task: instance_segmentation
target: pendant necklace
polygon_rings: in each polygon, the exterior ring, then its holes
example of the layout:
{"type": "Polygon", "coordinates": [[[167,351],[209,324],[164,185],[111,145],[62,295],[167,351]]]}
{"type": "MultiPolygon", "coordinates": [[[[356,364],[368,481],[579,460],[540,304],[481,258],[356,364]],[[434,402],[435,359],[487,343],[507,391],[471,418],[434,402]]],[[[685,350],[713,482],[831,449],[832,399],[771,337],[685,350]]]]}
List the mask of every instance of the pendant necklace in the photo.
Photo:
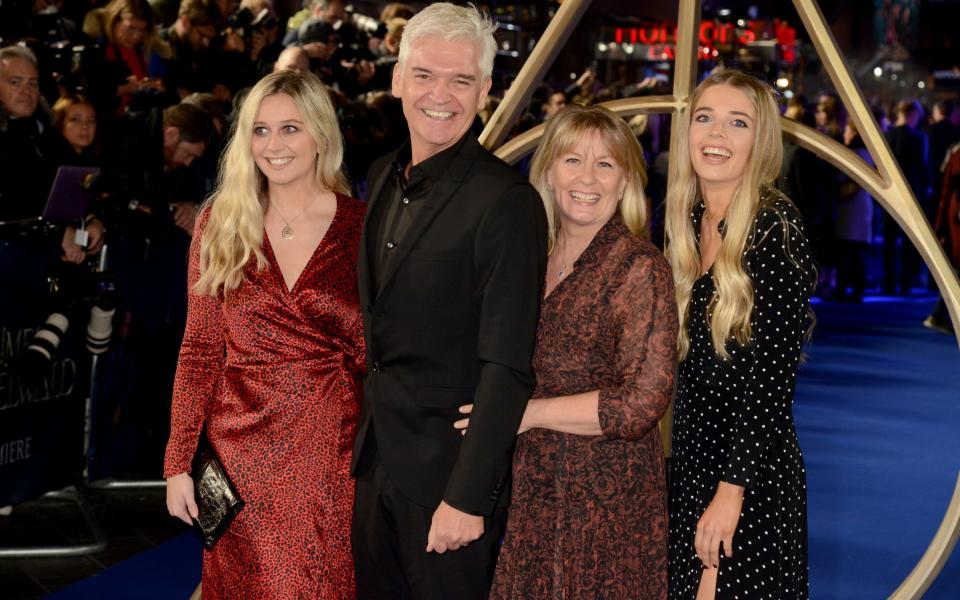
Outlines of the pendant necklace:
{"type": "Polygon", "coordinates": [[[283,216],[281,212],[271,200],[270,203],[280,218],[286,225],[281,230],[281,235],[283,239],[288,240],[292,239],[294,236],[294,231],[291,224],[297,219],[315,202],[316,198],[312,201],[308,202],[306,206],[297,213],[292,219],[288,220],[283,216]]]}
{"type": "Polygon", "coordinates": [[[560,253],[561,260],[561,264],[557,273],[557,280],[559,281],[563,279],[568,273],[567,268],[568,270],[568,265],[567,261],[562,259],[562,253],[560,253]]]}

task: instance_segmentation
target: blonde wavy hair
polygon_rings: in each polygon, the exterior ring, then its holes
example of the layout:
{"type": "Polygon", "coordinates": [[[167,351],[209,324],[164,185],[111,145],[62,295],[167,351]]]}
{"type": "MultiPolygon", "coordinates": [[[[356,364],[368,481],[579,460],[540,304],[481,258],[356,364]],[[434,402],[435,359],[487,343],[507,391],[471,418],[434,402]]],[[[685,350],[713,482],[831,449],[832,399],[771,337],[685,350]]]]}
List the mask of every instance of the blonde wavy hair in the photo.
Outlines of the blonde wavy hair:
{"type": "Polygon", "coordinates": [[[619,209],[624,223],[633,234],[639,237],[647,237],[647,205],[643,190],[647,181],[646,167],[642,149],[631,129],[624,120],[605,107],[571,105],[564,108],[548,121],[544,135],[532,159],[530,174],[530,181],[540,194],[544,204],[548,223],[548,253],[553,251],[560,228],[558,209],[553,194],[548,185],[547,176],[555,161],[572,149],[576,142],[592,132],[599,133],[612,157],[622,170],[626,183],[623,196],[619,203],[619,209]]]}
{"type": "Polygon", "coordinates": [[[690,343],[687,330],[692,287],[701,274],[701,257],[690,214],[702,199],[699,181],[693,167],[687,141],[692,116],[704,91],[715,85],[727,85],[738,89],[750,99],[756,111],[753,147],[740,183],[728,208],[720,248],[712,269],[715,292],[704,316],[710,323],[713,346],[718,356],[728,360],[727,342],[732,339],[742,346],[749,342],[751,335],[751,319],[754,303],[754,288],[743,262],[744,253],[753,235],[753,225],[758,212],[773,201],[786,198],[772,187],[779,174],[783,155],[782,134],[776,100],[770,87],[753,77],[734,70],[725,70],[711,75],[698,85],[678,120],[682,143],[670,148],[672,155],[666,201],[666,253],[673,271],[680,322],[678,349],[680,360],[686,359],[690,343]]]}
{"type": "Polygon", "coordinates": [[[205,203],[204,210],[209,211],[209,218],[201,240],[200,255],[200,276],[194,288],[196,293],[213,295],[237,289],[242,282],[244,267],[254,258],[260,271],[267,265],[262,248],[264,229],[264,216],[268,207],[267,180],[256,165],[250,148],[255,119],[261,104],[266,97],[277,94],[290,96],[296,106],[307,131],[319,147],[315,170],[316,183],[323,189],[348,195],[350,187],[341,169],[343,157],[343,143],[334,108],[326,88],[314,74],[286,70],[267,75],[256,84],[245,99],[230,133],[230,140],[221,160],[216,190],[205,203]]]}

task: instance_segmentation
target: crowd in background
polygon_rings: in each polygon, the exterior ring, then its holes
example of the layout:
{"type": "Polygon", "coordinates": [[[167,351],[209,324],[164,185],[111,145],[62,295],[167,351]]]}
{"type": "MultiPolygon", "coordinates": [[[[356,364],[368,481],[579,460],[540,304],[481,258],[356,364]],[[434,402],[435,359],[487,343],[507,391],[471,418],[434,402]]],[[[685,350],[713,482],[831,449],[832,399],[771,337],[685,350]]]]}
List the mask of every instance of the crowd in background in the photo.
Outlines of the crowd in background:
{"type": "MultiPolygon", "coordinates": [[[[102,175],[91,187],[97,199],[83,221],[57,231],[62,264],[81,265],[109,239],[111,265],[120,299],[114,329],[117,344],[102,363],[100,398],[112,409],[108,428],[115,439],[129,420],[141,454],[116,453],[129,464],[105,465],[110,471],[159,460],[164,443],[174,368],[185,321],[186,254],[198,206],[215,186],[219,157],[233,117],[246,91],[264,75],[278,69],[309,70],[321,76],[336,107],[345,141],[345,169],[358,198],[366,195],[364,178],[372,160],[400,146],[406,134],[400,103],[389,93],[403,29],[415,8],[401,3],[386,3],[378,16],[349,12],[344,0],[314,0],[289,19],[282,19],[269,0],[112,0],[108,3],[37,0],[0,19],[0,145],[0,222],[17,222],[40,215],[59,165],[99,166],[102,175]],[[77,244],[76,229],[87,230],[90,241],[77,244]]],[[[897,225],[858,184],[788,139],[780,185],[804,215],[821,271],[820,296],[858,302],[869,289],[900,295],[932,285],[916,252],[897,225]],[[880,258],[880,275],[871,280],[867,266],[874,255],[880,258]]],[[[960,111],[951,100],[939,100],[927,109],[911,98],[875,113],[914,193],[955,263],[960,266],[960,149],[960,111]]],[[[516,134],[548,119],[568,103],[588,104],[664,90],[662,77],[631,81],[624,70],[607,85],[588,69],[577,80],[540,87],[515,128],[516,134]]],[[[647,187],[653,239],[662,244],[669,138],[669,117],[643,115],[629,121],[641,141],[650,170],[647,187]]],[[[812,125],[869,161],[869,154],[837,96],[823,94],[812,103],[796,97],[784,106],[786,117],[812,125]]],[[[947,332],[952,329],[942,301],[925,324],[947,332]]],[[[474,124],[477,133],[497,107],[496,88],[474,124]]]]}

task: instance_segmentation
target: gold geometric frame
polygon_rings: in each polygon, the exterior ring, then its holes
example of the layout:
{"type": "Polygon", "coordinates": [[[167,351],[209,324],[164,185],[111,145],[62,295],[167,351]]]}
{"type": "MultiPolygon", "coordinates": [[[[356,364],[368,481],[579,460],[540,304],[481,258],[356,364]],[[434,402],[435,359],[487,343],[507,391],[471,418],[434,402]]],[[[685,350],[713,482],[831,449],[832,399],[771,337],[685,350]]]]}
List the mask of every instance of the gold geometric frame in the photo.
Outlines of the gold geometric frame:
{"type": "MultiPolygon", "coordinates": [[[[844,60],[833,36],[815,0],[793,0],[794,5],[834,85],[876,165],[872,167],[848,148],[815,130],[787,119],[781,119],[784,134],[832,164],[866,189],[897,222],[919,252],[937,282],[954,323],[960,323],[960,283],[904,177],[844,60]]],[[[553,61],[589,6],[589,0],[565,0],[555,15],[481,135],[480,141],[507,162],[513,163],[532,151],[543,134],[542,124],[501,145],[553,61]]],[[[685,118],[689,98],[696,84],[698,39],[701,4],[699,0],[679,0],[673,95],[622,99],[603,104],[624,117],[642,113],[672,113],[672,119],[685,118]]],[[[936,578],[960,536],[960,480],[959,476],[952,498],[938,531],[916,566],[889,598],[895,600],[919,599],[936,578]]],[[[678,144],[679,127],[672,127],[671,145],[678,144]]],[[[959,326],[955,334],[960,345],[959,326]]]]}

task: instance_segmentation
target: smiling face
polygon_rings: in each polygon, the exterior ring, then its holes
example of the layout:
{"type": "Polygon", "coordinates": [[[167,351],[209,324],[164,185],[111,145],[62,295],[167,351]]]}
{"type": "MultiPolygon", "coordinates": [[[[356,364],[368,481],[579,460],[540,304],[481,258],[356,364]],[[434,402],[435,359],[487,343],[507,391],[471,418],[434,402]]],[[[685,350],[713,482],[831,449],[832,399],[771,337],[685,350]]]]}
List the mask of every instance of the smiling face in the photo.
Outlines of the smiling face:
{"type": "Polygon", "coordinates": [[[559,155],[548,171],[546,179],[557,207],[561,225],[566,228],[575,227],[599,230],[613,215],[624,192],[626,184],[622,166],[616,162],[599,132],[592,131],[582,137],[566,152],[559,155]]]}
{"type": "Polygon", "coordinates": [[[69,106],[65,112],[62,127],[62,133],[64,137],[76,151],[80,152],[92,143],[96,133],[97,125],[95,112],[92,106],[88,104],[77,103],[69,106]]]}
{"type": "Polygon", "coordinates": [[[465,40],[447,41],[435,35],[427,35],[413,42],[407,58],[394,68],[392,94],[401,100],[410,133],[414,165],[456,144],[469,129],[490,88],[491,79],[482,75],[479,65],[480,50],[477,44],[465,40]]]}
{"type": "Polygon", "coordinates": [[[717,84],[706,88],[700,96],[693,110],[688,139],[692,166],[699,179],[701,188],[706,195],[714,191],[732,192],[742,179],[754,145],[754,134],[757,118],[756,108],[748,96],[738,88],[725,84],[717,84]]]}
{"type": "Polygon", "coordinates": [[[255,117],[251,139],[251,149],[255,162],[271,186],[277,185],[282,186],[312,182],[315,178],[317,158],[320,147],[307,130],[297,107],[292,98],[286,94],[278,93],[264,98],[255,117]]]}

